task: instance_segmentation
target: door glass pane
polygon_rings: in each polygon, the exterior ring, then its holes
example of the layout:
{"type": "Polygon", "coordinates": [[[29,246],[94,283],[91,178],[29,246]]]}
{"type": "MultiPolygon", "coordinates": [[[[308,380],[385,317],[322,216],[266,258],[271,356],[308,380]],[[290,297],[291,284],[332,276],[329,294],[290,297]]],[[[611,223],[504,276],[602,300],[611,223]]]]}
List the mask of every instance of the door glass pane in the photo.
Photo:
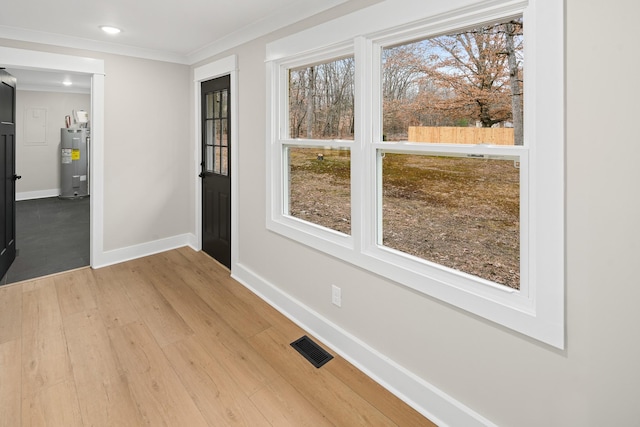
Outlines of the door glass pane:
{"type": "Polygon", "coordinates": [[[213,120],[211,121],[212,125],[212,138],[213,136],[211,143],[213,145],[220,145],[220,143],[219,138],[220,140],[219,131],[219,121],[217,120],[213,120]]]}
{"type": "Polygon", "coordinates": [[[206,123],[206,128],[205,143],[208,145],[213,145],[214,129],[214,121],[212,120],[207,120],[206,123]]]}
{"type": "Polygon", "coordinates": [[[227,128],[228,124],[228,120],[226,119],[222,119],[220,124],[221,126],[221,136],[220,145],[225,146],[229,145],[228,144],[228,130],[227,128]]]}
{"type": "Polygon", "coordinates": [[[228,148],[226,147],[221,147],[221,172],[220,170],[221,175],[228,175],[228,148]]]}
{"type": "Polygon", "coordinates": [[[206,146],[205,161],[205,168],[207,172],[212,172],[214,164],[213,147],[209,145],[206,146]]]}
{"type": "Polygon", "coordinates": [[[206,96],[206,118],[208,119],[213,118],[213,113],[214,113],[213,109],[214,103],[214,94],[212,93],[207,93],[206,96]]]}
{"type": "Polygon", "coordinates": [[[497,159],[385,153],[382,162],[383,193],[382,198],[382,236],[378,236],[379,244],[466,273],[513,288],[518,289],[520,284],[520,174],[519,163],[513,159],[497,159]]]}
{"type": "Polygon", "coordinates": [[[227,113],[228,93],[226,89],[225,90],[221,92],[221,115],[222,119],[227,117],[227,113]]]}
{"type": "Polygon", "coordinates": [[[220,147],[215,146],[217,147],[214,147],[215,151],[214,158],[214,168],[213,172],[219,174],[220,174],[221,170],[220,151],[220,147]]]}
{"type": "Polygon", "coordinates": [[[213,117],[219,117],[220,113],[220,92],[215,92],[214,95],[215,96],[214,105],[213,117]]]}

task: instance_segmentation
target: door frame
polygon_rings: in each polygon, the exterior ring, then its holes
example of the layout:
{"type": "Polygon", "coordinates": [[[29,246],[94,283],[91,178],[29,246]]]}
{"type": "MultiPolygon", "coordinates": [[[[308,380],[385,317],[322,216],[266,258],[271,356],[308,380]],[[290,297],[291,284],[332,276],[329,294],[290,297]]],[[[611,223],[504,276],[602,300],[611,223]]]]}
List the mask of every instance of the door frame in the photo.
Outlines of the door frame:
{"type": "Polygon", "coordinates": [[[104,89],[105,72],[103,60],[91,58],[5,47],[0,46],[0,56],[3,66],[9,68],[21,68],[35,70],[63,71],[87,74],[92,75],[91,96],[91,147],[89,160],[91,173],[90,188],[90,266],[94,268],[105,264],[103,241],[104,217],[104,89]]]}
{"type": "Polygon", "coordinates": [[[230,125],[231,139],[231,176],[231,268],[232,274],[238,259],[239,250],[238,237],[238,199],[237,195],[238,181],[238,100],[238,78],[237,55],[232,55],[199,67],[194,68],[194,106],[195,110],[194,119],[194,161],[191,175],[194,183],[195,227],[195,240],[191,246],[198,250],[202,250],[202,179],[198,176],[201,171],[202,153],[202,138],[201,83],[225,75],[230,75],[230,113],[231,121],[230,125]]]}

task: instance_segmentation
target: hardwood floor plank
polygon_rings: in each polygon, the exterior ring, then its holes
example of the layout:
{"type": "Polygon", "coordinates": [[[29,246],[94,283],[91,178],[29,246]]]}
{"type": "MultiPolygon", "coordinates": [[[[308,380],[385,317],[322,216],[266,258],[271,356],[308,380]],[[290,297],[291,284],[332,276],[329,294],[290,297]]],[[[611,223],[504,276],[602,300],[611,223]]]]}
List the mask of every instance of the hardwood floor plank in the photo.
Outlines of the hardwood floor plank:
{"type": "MultiPolygon", "coordinates": [[[[252,348],[222,316],[202,299],[187,283],[191,283],[193,273],[183,272],[182,278],[165,278],[155,277],[154,285],[164,297],[171,301],[174,308],[192,329],[200,342],[212,357],[216,358],[235,379],[237,383],[247,395],[251,395],[268,383],[270,379],[274,378],[278,375],[265,360],[252,348]]],[[[139,267],[148,273],[164,267],[173,268],[173,265],[162,263],[158,265],[151,264],[139,267]]]]}
{"type": "Polygon", "coordinates": [[[209,280],[214,280],[216,284],[215,288],[223,288],[227,290],[226,299],[239,299],[249,306],[252,314],[249,318],[257,317],[262,319],[269,325],[275,327],[293,340],[305,334],[305,331],[263,300],[249,289],[232,279],[224,268],[219,267],[211,261],[210,257],[200,252],[196,252],[187,247],[177,249],[173,252],[180,254],[192,264],[201,265],[208,276],[209,280]]]}
{"type": "Polygon", "coordinates": [[[82,427],[83,425],[78,404],[78,400],[74,385],[72,380],[67,380],[39,390],[36,394],[25,397],[22,404],[22,427],[82,427]]]}
{"type": "Polygon", "coordinates": [[[351,389],[383,413],[399,426],[412,426],[437,427],[436,425],[423,416],[418,412],[411,408],[395,396],[389,393],[380,385],[360,371],[344,359],[339,357],[334,359],[323,367],[334,376],[344,382],[348,384],[351,389]]]}
{"type": "Polygon", "coordinates": [[[148,328],[141,322],[136,322],[117,328],[113,328],[108,331],[116,354],[128,380],[130,389],[145,423],[152,426],[188,426],[193,427],[208,426],[199,410],[187,392],[148,328]]]}
{"type": "Polygon", "coordinates": [[[90,268],[76,270],[75,274],[61,274],[53,277],[57,292],[62,316],[65,317],[75,313],[96,308],[96,302],[90,287],[89,283],[94,281],[90,268]]]}
{"type": "Polygon", "coordinates": [[[114,266],[114,271],[123,284],[125,292],[140,316],[145,319],[145,323],[149,328],[155,338],[162,347],[169,344],[185,338],[193,334],[193,332],[171,305],[157,290],[150,279],[144,275],[139,265],[139,259],[123,264],[114,266]]]}
{"type": "Polygon", "coordinates": [[[1,410],[0,421],[0,427],[13,427],[21,425],[21,366],[22,362],[21,353],[21,340],[17,339],[0,343],[0,406],[1,410]]]}
{"type": "MultiPolygon", "coordinates": [[[[172,265],[169,272],[175,276],[182,276],[188,278],[187,283],[194,291],[224,319],[235,319],[229,325],[244,337],[250,337],[272,326],[253,310],[252,306],[241,299],[235,298],[223,284],[231,278],[216,269],[216,275],[206,268],[202,268],[202,263],[194,262],[186,258],[176,251],[169,251],[144,260],[149,263],[162,262],[172,265]]],[[[213,265],[211,260],[204,259],[205,265],[213,265]]]]}
{"type": "Polygon", "coordinates": [[[395,424],[351,389],[348,385],[337,379],[325,369],[317,369],[292,348],[288,339],[274,329],[270,329],[248,339],[287,381],[335,425],[362,426],[395,426],[395,424]]]}
{"type": "Polygon", "coordinates": [[[22,289],[18,286],[6,286],[0,288],[0,344],[15,340],[20,338],[22,333],[22,289]]]}
{"type": "Polygon", "coordinates": [[[297,390],[281,377],[278,377],[265,387],[251,396],[251,400],[273,426],[284,427],[284,426],[299,427],[315,427],[332,426],[334,425],[303,396],[297,390]]]}
{"type": "Polygon", "coordinates": [[[53,279],[45,279],[45,284],[33,291],[23,293],[23,308],[22,369],[23,379],[22,396],[26,397],[37,394],[42,390],[69,380],[73,380],[71,368],[56,291],[53,279]]]}
{"type": "Polygon", "coordinates": [[[104,425],[124,427],[129,426],[134,427],[143,424],[143,420],[132,397],[125,377],[121,373],[105,326],[97,309],[86,312],[79,312],[65,319],[65,332],[77,391],[80,396],[90,396],[79,401],[81,412],[85,425],[97,426],[104,425]]]}
{"type": "Polygon", "coordinates": [[[97,306],[103,321],[107,328],[122,326],[139,320],[140,316],[124,290],[124,286],[120,280],[116,275],[113,267],[107,267],[92,271],[95,281],[88,282],[97,302],[97,306]]]}
{"type": "Polygon", "coordinates": [[[197,342],[194,336],[186,340],[169,345],[163,349],[178,375],[205,418],[213,426],[263,426],[270,425],[237,384],[222,364],[213,357],[197,342]]]}
{"type": "Polygon", "coordinates": [[[23,293],[22,304],[22,321],[23,335],[42,334],[54,331],[62,328],[62,320],[53,278],[45,278],[35,281],[26,283],[23,293]]]}

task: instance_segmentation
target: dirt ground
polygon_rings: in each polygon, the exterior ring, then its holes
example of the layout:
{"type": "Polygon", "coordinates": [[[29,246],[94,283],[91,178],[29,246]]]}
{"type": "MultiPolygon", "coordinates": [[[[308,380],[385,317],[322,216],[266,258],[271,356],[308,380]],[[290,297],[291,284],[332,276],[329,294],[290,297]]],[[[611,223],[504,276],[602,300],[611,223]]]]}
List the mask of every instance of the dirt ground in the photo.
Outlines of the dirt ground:
{"type": "MultiPolygon", "coordinates": [[[[383,161],[383,244],[388,247],[470,274],[513,288],[519,289],[519,179],[518,170],[511,161],[388,154],[383,161]]],[[[291,154],[290,212],[292,216],[349,234],[351,225],[348,153],[304,148],[293,150],[291,154]],[[320,160],[317,154],[324,154],[320,160]]]]}

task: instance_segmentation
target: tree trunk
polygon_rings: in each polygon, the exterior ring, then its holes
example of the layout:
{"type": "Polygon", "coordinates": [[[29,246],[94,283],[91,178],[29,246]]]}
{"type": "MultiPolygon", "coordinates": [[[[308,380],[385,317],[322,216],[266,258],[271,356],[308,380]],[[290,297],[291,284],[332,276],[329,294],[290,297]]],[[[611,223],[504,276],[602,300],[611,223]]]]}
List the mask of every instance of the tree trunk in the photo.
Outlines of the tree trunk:
{"type": "Polygon", "coordinates": [[[517,60],[514,44],[514,37],[518,24],[510,22],[505,24],[506,44],[508,59],[510,82],[511,91],[512,117],[514,129],[514,145],[519,146],[523,145],[523,121],[522,98],[523,96],[521,88],[517,60]]]}
{"type": "Polygon", "coordinates": [[[310,139],[313,138],[314,117],[315,103],[315,67],[311,66],[309,69],[308,94],[307,95],[307,129],[306,138],[310,139]]]}

